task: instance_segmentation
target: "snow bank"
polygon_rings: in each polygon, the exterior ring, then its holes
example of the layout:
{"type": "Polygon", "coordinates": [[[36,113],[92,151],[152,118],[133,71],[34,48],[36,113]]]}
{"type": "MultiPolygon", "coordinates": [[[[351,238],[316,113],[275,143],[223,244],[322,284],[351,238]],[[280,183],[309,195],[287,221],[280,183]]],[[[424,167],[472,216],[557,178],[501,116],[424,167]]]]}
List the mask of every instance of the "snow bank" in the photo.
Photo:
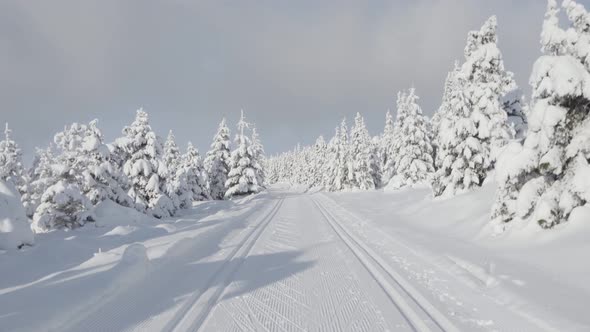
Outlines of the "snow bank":
{"type": "Polygon", "coordinates": [[[123,225],[123,226],[148,220],[155,220],[155,219],[132,208],[124,207],[110,200],[105,200],[97,205],[94,212],[97,220],[94,224],[98,227],[102,227],[123,225]]]}
{"type": "Polygon", "coordinates": [[[19,248],[23,245],[32,245],[34,242],[34,237],[18,193],[12,184],[0,180],[0,249],[6,250],[19,248]]]}

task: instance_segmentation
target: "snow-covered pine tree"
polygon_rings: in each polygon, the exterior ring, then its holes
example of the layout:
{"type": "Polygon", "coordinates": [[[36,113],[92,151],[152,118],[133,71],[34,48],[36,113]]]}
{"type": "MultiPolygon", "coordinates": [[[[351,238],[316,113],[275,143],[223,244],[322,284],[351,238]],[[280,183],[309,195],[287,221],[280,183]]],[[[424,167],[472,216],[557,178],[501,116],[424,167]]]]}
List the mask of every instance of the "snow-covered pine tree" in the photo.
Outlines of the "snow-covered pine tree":
{"type": "Polygon", "coordinates": [[[461,68],[459,65],[458,61],[455,61],[454,70],[448,73],[445,81],[441,105],[440,106],[431,119],[431,123],[435,161],[435,169],[438,170],[442,161],[439,157],[438,152],[440,144],[439,142],[443,139],[440,136],[440,127],[452,125],[448,120],[450,118],[451,106],[451,97],[454,89],[456,89],[455,83],[456,85],[457,76],[461,68]]]}
{"type": "Polygon", "coordinates": [[[385,126],[383,133],[381,137],[380,146],[380,153],[382,162],[381,166],[382,172],[382,179],[383,183],[387,183],[394,173],[394,165],[391,161],[394,156],[394,145],[395,139],[394,124],[394,120],[389,109],[386,114],[385,126]]]}
{"type": "Polygon", "coordinates": [[[11,136],[12,130],[10,130],[7,123],[6,123],[4,132],[5,136],[4,140],[0,141],[0,180],[11,182],[18,190],[22,194],[23,194],[25,182],[24,181],[24,169],[22,161],[22,154],[21,150],[11,136]]]}
{"type": "Polygon", "coordinates": [[[346,119],[343,119],[339,128],[336,129],[335,136],[330,142],[330,148],[329,169],[327,175],[328,187],[330,191],[339,191],[351,188],[350,159],[350,155],[348,130],[346,122],[346,119]]]}
{"type": "Polygon", "coordinates": [[[158,218],[171,216],[175,212],[175,208],[171,199],[165,194],[166,176],[167,170],[161,158],[162,152],[162,146],[160,140],[150,127],[148,114],[140,108],[133,123],[123,129],[124,136],[117,139],[114,145],[120,150],[124,151],[127,158],[124,162],[123,171],[130,181],[130,188],[128,194],[134,201],[136,209],[143,212],[149,213],[158,218]]]}
{"type": "Polygon", "coordinates": [[[41,149],[37,148],[33,163],[26,178],[25,192],[22,197],[22,201],[26,211],[27,217],[32,218],[37,208],[41,202],[41,197],[48,187],[54,184],[55,182],[52,166],[55,162],[54,147],[52,143],[51,145],[45,149],[41,149]]]}
{"type": "Polygon", "coordinates": [[[219,125],[219,127],[213,139],[213,143],[211,144],[211,148],[207,153],[204,163],[208,178],[208,189],[212,198],[215,199],[223,199],[227,189],[225,186],[229,172],[230,154],[230,132],[228,126],[227,128],[225,117],[219,125]]]}
{"type": "Polygon", "coordinates": [[[252,156],[251,141],[246,132],[250,125],[245,120],[244,114],[242,109],[240,119],[237,125],[237,134],[235,138],[236,146],[235,150],[231,152],[230,170],[228,174],[228,179],[225,185],[227,189],[224,197],[228,198],[241,195],[247,195],[259,192],[264,188],[257,182],[256,169],[255,161],[252,156]]]}
{"type": "Polygon", "coordinates": [[[396,116],[396,121],[394,122],[393,129],[391,133],[389,151],[387,152],[389,156],[384,164],[383,173],[389,178],[385,184],[387,185],[392,178],[396,175],[396,168],[395,161],[401,147],[401,142],[399,137],[401,130],[401,124],[405,115],[405,113],[401,108],[406,106],[405,102],[406,96],[405,92],[400,91],[397,95],[396,105],[397,109],[396,116]]]}
{"type": "Polygon", "coordinates": [[[351,161],[352,179],[351,183],[352,187],[364,190],[374,189],[376,187],[375,180],[372,174],[375,160],[372,156],[373,152],[372,140],[365,126],[364,120],[358,112],[355,117],[355,123],[351,130],[350,141],[350,155],[351,161]]]}
{"type": "Polygon", "coordinates": [[[319,136],[316,140],[313,148],[314,150],[312,162],[313,176],[312,187],[324,186],[324,174],[327,169],[326,165],[327,159],[328,147],[323,137],[324,136],[319,136]]]}
{"type": "Polygon", "coordinates": [[[82,139],[80,148],[76,150],[76,159],[78,159],[80,165],[84,165],[78,184],[82,190],[83,194],[90,199],[91,203],[95,205],[103,201],[108,199],[126,207],[131,207],[133,202],[127,193],[129,185],[128,179],[119,168],[116,163],[111,160],[112,155],[104,140],[101,132],[97,126],[98,120],[93,120],[86,126],[82,126],[85,131],[82,139]]]}
{"type": "Polygon", "coordinates": [[[479,31],[472,31],[469,35],[468,41],[465,51],[466,62],[462,66],[460,75],[465,79],[464,89],[466,98],[478,131],[477,136],[482,141],[486,157],[491,159],[489,163],[493,164],[499,151],[514,135],[514,131],[509,124],[507,110],[503,109],[502,100],[507,92],[516,88],[512,73],[505,70],[501,53],[497,45],[497,18],[493,15],[484,24],[479,31]]]}
{"type": "Polygon", "coordinates": [[[164,144],[164,150],[162,160],[166,169],[165,172],[166,183],[164,188],[167,196],[171,199],[176,209],[179,208],[181,203],[181,198],[178,196],[176,183],[178,182],[176,178],[180,162],[180,151],[176,143],[174,134],[171,129],[164,144]]]}
{"type": "Polygon", "coordinates": [[[406,93],[401,94],[398,100],[398,110],[397,125],[398,131],[396,136],[395,149],[396,153],[393,157],[395,166],[395,174],[388,183],[388,187],[395,189],[401,188],[405,186],[408,186],[427,181],[434,171],[433,160],[433,151],[431,140],[430,122],[422,113],[421,109],[417,103],[418,97],[415,93],[415,89],[413,88],[406,93]]]}
{"type": "Polygon", "coordinates": [[[179,200],[179,208],[183,209],[190,208],[192,205],[193,201],[201,201],[210,199],[207,189],[207,184],[206,173],[198,150],[189,141],[186,152],[180,159],[175,176],[174,177],[173,186],[175,189],[175,193],[179,200]]]}
{"type": "Polygon", "coordinates": [[[84,190],[83,186],[90,177],[85,175],[89,169],[88,157],[85,153],[86,150],[93,150],[100,144],[94,135],[89,135],[87,126],[75,123],[54,136],[54,142],[59,149],[59,154],[51,166],[52,174],[51,183],[42,195],[40,203],[34,212],[32,228],[37,232],[41,232],[63,228],[74,228],[82,226],[87,222],[95,220],[92,210],[92,203],[88,197],[84,195],[84,190]]]}
{"type": "Polygon", "coordinates": [[[504,69],[501,53],[497,46],[497,38],[496,34],[497,22],[495,16],[491,16],[479,31],[469,32],[465,54],[466,62],[461,66],[461,70],[453,76],[449,87],[446,111],[440,114],[436,131],[437,160],[436,164],[438,169],[433,179],[432,186],[435,197],[444,194],[453,195],[457,192],[468,190],[475,186],[481,186],[495,162],[497,155],[514,135],[514,129],[508,124],[508,115],[501,102],[507,91],[515,87],[512,74],[504,69]]]}
{"type": "Polygon", "coordinates": [[[590,177],[590,64],[589,60],[590,50],[590,15],[583,6],[570,0],[561,3],[571,24],[566,31],[559,26],[559,8],[555,0],[549,0],[541,37],[543,55],[535,63],[530,80],[533,89],[528,132],[523,144],[515,142],[508,146],[498,162],[497,169],[498,188],[492,216],[502,231],[510,220],[533,221],[543,228],[550,228],[556,225],[576,218],[577,213],[588,207],[590,199],[590,187],[587,182],[590,177]]]}
{"type": "Polygon", "coordinates": [[[251,153],[253,160],[252,166],[255,170],[257,182],[260,187],[265,188],[266,177],[263,165],[265,160],[264,149],[258,133],[255,127],[253,126],[251,136],[251,153]]]}
{"type": "Polygon", "coordinates": [[[372,177],[376,187],[381,187],[383,184],[383,173],[382,168],[383,162],[382,160],[380,146],[381,148],[381,137],[376,136],[371,139],[371,149],[369,165],[371,170],[370,173],[372,177]]]}

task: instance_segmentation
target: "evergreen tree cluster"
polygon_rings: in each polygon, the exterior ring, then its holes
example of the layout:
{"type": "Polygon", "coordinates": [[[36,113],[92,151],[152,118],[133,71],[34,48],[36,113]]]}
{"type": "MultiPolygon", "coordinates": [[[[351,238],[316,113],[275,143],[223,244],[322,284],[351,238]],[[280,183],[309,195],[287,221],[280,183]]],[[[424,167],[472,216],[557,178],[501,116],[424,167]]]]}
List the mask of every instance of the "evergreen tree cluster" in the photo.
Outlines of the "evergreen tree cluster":
{"type": "Polygon", "coordinates": [[[350,133],[344,120],[327,145],[321,136],[313,146],[302,147],[269,159],[267,169],[269,181],[298,183],[334,191],[357,189],[366,190],[382,186],[397,189],[423,182],[429,183],[435,196],[452,196],[482,186],[494,170],[497,189],[491,217],[500,232],[515,224],[533,222],[543,228],[550,228],[583,214],[590,206],[590,79],[590,13],[576,1],[564,0],[560,7],[556,0],[549,0],[541,34],[542,56],[535,62],[529,82],[533,90],[530,106],[526,105],[512,73],[506,70],[497,43],[497,17],[491,16],[478,31],[469,31],[462,64],[456,62],[453,70],[447,75],[441,104],[429,122],[423,115],[413,89],[398,94],[396,120],[387,112],[383,134],[370,140],[359,114],[350,133]],[[561,28],[560,19],[566,18],[569,26],[561,28]]]}
{"type": "Polygon", "coordinates": [[[204,162],[195,147],[189,142],[184,153],[179,149],[171,130],[165,141],[153,131],[150,125],[148,113],[141,109],[137,113],[134,121],[123,129],[123,135],[109,144],[105,143],[96,119],[87,124],[74,123],[55,135],[52,143],[45,149],[37,149],[32,165],[27,169],[23,166],[21,150],[12,138],[10,129],[6,126],[4,139],[0,143],[0,180],[9,181],[19,190],[33,230],[37,232],[43,232],[55,229],[79,227],[95,220],[94,207],[107,199],[122,206],[132,208],[158,218],[173,216],[178,210],[190,208],[193,202],[214,199],[229,199],[237,195],[248,195],[263,190],[265,185],[264,150],[258,134],[252,124],[246,123],[243,113],[239,123],[235,150],[231,151],[228,126],[223,118],[204,162]]]}

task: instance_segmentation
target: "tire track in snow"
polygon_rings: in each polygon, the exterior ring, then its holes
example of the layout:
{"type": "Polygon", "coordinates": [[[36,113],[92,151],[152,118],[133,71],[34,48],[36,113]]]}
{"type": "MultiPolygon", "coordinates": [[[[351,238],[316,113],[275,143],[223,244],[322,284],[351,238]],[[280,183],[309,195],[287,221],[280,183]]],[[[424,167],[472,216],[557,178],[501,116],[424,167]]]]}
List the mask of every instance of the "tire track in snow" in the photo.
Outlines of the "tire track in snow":
{"type": "Polygon", "coordinates": [[[419,313],[414,310],[412,305],[405,298],[407,295],[441,330],[449,332],[459,331],[459,329],[438,310],[407,281],[382,259],[373,250],[342,226],[324,205],[316,199],[311,198],[315,205],[338,236],[350,249],[388,295],[416,331],[430,331],[431,329],[424,321],[419,313]]]}
{"type": "Polygon", "coordinates": [[[231,280],[258,239],[268,225],[279,210],[285,198],[281,198],[272,209],[230,253],[223,264],[211,277],[206,284],[205,291],[194,293],[177,312],[162,331],[197,331],[206,319],[211,310],[220,298],[226,288],[231,282],[231,280]],[[214,286],[214,284],[221,280],[221,285],[214,286]]]}

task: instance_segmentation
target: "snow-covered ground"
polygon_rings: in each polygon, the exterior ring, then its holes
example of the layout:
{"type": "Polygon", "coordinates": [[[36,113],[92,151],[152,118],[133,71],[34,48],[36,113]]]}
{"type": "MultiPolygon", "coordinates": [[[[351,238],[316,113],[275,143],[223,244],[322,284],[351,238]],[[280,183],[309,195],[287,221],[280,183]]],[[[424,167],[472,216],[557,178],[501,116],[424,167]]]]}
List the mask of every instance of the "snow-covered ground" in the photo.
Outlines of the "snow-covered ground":
{"type": "Polygon", "coordinates": [[[277,186],[267,192],[237,200],[199,203],[179,217],[159,221],[113,204],[103,203],[97,210],[98,222],[73,231],[58,231],[37,235],[34,246],[0,253],[0,331],[266,331],[395,331],[399,330],[444,331],[582,331],[590,329],[590,317],[585,314],[585,305],[590,303],[590,288],[586,280],[590,272],[588,261],[590,226],[583,223],[567,223],[550,232],[515,228],[498,238],[487,224],[494,187],[489,185],[472,193],[445,200],[432,200],[428,188],[416,188],[389,193],[380,191],[349,193],[308,192],[277,186]]]}

